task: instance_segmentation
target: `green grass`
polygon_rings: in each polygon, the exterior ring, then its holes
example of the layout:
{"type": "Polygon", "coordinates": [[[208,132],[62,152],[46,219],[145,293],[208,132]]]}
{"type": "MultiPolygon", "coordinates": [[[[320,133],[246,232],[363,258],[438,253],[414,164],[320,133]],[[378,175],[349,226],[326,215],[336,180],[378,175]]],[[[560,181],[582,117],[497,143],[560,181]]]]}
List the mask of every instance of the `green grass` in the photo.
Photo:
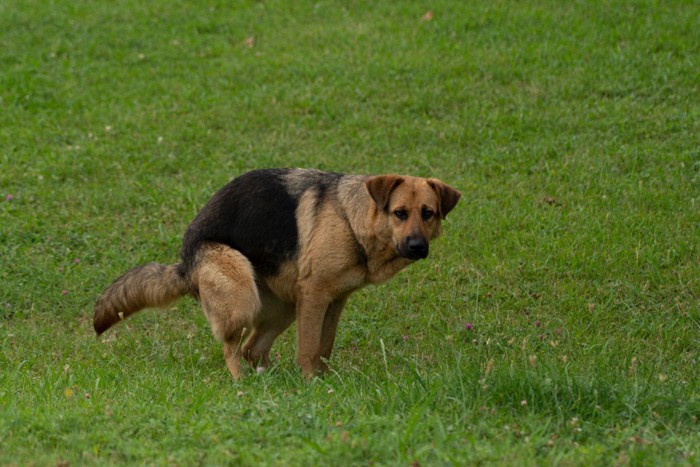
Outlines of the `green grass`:
{"type": "Polygon", "coordinates": [[[690,1],[619,1],[252,2],[123,1],[112,2],[5,0],[0,9],[0,464],[325,464],[435,465],[452,464],[699,464],[700,451],[700,86],[700,5],[690,1]],[[428,259],[413,266],[384,286],[364,289],[352,297],[340,328],[330,374],[307,384],[293,363],[294,335],[288,331],[276,344],[273,370],[233,383],[196,302],[184,299],[171,311],[143,312],[96,340],[91,329],[92,305],[104,287],[128,268],[147,261],[174,263],[188,222],[216,189],[247,169],[277,166],[300,166],[359,173],[394,172],[441,178],[464,193],[428,259]],[[435,12],[432,21],[420,20],[427,10],[435,12]]]}

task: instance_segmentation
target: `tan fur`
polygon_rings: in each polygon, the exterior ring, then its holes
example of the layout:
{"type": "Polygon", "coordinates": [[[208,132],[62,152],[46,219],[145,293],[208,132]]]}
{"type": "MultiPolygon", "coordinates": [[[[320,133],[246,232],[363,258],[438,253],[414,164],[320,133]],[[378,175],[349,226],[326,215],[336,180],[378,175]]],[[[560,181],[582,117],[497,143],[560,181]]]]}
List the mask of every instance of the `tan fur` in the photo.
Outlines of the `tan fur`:
{"type": "Polygon", "coordinates": [[[132,269],[120,277],[105,290],[95,306],[94,325],[96,332],[100,334],[113,325],[145,307],[164,307],[189,291],[187,284],[177,273],[177,265],[168,266],[155,263],[151,263],[132,269]]]}
{"type": "Polygon", "coordinates": [[[192,275],[192,282],[197,284],[199,296],[203,310],[209,321],[214,336],[225,345],[224,352],[227,365],[234,378],[237,378],[240,370],[240,362],[241,348],[246,331],[251,331],[261,309],[261,302],[255,282],[255,277],[252,265],[243,255],[227,246],[219,244],[212,244],[204,247],[195,270],[192,275]]]}
{"type": "MultiPolygon", "coordinates": [[[[119,312],[125,317],[143,307],[164,304],[188,292],[199,297],[215,337],[224,344],[224,354],[228,368],[234,378],[241,376],[240,358],[264,367],[270,364],[269,352],[276,337],[297,320],[297,361],[306,377],[325,369],[334,344],[338,323],[346,302],[352,292],[366,285],[385,282],[417,258],[409,259],[404,255],[407,239],[417,238],[426,243],[440,235],[440,222],[458,201],[460,193],[438,180],[395,175],[369,176],[343,176],[332,194],[308,188],[308,179],[291,172],[287,177],[288,189],[301,195],[296,211],[298,250],[295,256],[283,263],[272,277],[257,278],[249,260],[236,250],[221,244],[207,244],[198,251],[196,265],[188,278],[189,288],[176,273],[176,266],[149,265],[132,270],[107,289],[98,303],[95,316],[95,329],[106,329],[119,320],[119,312]],[[406,219],[397,217],[397,211],[405,212],[406,219]],[[426,219],[425,212],[435,213],[426,219]]],[[[320,172],[305,171],[306,176],[320,172]]]]}
{"type": "Polygon", "coordinates": [[[282,264],[277,275],[265,279],[264,282],[266,287],[269,291],[268,293],[274,296],[279,300],[288,303],[294,303],[296,295],[296,279],[299,273],[297,262],[289,261],[282,264]]]}
{"type": "MultiPolygon", "coordinates": [[[[329,358],[334,341],[338,320],[348,296],[355,290],[369,283],[383,283],[414,261],[399,256],[396,249],[397,242],[412,232],[418,232],[429,240],[439,236],[440,224],[438,216],[423,222],[419,211],[426,206],[437,213],[441,210],[439,194],[425,179],[391,175],[382,177],[347,177],[340,183],[337,202],[325,199],[317,215],[307,214],[313,204],[311,199],[303,199],[297,212],[301,235],[297,274],[285,276],[283,282],[297,284],[295,297],[298,347],[297,360],[305,375],[310,376],[316,371],[326,369],[320,357],[329,358]],[[366,264],[357,264],[352,252],[357,248],[356,243],[360,244],[367,256],[366,264]],[[398,207],[410,210],[409,221],[401,222],[391,214],[398,207]]],[[[450,202],[460,197],[456,190],[446,187],[453,194],[450,202]]],[[[449,211],[454,205],[442,209],[449,211]]]]}

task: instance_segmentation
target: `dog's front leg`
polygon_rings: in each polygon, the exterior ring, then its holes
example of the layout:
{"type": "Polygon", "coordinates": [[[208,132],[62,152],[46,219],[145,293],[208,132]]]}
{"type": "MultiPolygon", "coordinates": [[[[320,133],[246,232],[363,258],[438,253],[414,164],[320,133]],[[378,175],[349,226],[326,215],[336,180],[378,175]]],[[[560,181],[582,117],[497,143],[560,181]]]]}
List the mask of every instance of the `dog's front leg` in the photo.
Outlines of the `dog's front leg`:
{"type": "Polygon", "coordinates": [[[325,314],[331,302],[331,297],[315,288],[302,288],[298,295],[296,306],[297,330],[297,362],[300,366],[305,377],[310,378],[318,371],[324,370],[324,365],[320,358],[321,352],[321,340],[325,314]]]}

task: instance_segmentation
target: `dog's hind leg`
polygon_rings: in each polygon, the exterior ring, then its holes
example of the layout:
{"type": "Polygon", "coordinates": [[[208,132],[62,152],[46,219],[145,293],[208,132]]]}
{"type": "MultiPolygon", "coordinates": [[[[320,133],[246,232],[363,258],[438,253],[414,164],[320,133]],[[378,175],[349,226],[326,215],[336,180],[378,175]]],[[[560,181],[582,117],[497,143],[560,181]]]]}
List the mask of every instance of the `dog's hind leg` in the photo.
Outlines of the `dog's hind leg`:
{"type": "Polygon", "coordinates": [[[240,378],[240,359],[243,340],[247,332],[251,331],[261,306],[252,266],[242,254],[224,245],[212,244],[204,247],[192,278],[197,282],[200,301],[205,314],[209,321],[213,334],[219,341],[224,343],[224,354],[228,368],[234,379],[240,378]]]}
{"type": "Polygon", "coordinates": [[[241,370],[240,360],[241,352],[241,347],[245,331],[246,333],[246,327],[235,331],[224,343],[223,351],[226,364],[234,380],[238,380],[241,376],[240,370],[241,370]]]}
{"type": "Polygon", "coordinates": [[[243,355],[250,363],[264,368],[270,366],[270,360],[269,353],[275,339],[291,325],[295,318],[294,304],[283,303],[268,294],[261,294],[262,307],[262,311],[259,315],[259,320],[255,323],[255,327],[252,333],[243,346],[243,355]]]}

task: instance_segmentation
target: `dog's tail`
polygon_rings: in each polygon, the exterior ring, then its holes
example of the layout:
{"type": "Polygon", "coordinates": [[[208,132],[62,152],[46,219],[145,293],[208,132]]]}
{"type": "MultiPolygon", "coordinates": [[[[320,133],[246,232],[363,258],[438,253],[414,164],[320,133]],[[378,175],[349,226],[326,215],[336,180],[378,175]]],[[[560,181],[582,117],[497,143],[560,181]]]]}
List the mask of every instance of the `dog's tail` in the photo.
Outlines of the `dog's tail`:
{"type": "Polygon", "coordinates": [[[132,269],[114,281],[101,295],[96,304],[93,324],[97,335],[101,334],[113,325],[144,308],[151,307],[163,307],[191,291],[188,282],[178,270],[180,265],[166,265],[154,263],[149,263],[132,269]]]}

